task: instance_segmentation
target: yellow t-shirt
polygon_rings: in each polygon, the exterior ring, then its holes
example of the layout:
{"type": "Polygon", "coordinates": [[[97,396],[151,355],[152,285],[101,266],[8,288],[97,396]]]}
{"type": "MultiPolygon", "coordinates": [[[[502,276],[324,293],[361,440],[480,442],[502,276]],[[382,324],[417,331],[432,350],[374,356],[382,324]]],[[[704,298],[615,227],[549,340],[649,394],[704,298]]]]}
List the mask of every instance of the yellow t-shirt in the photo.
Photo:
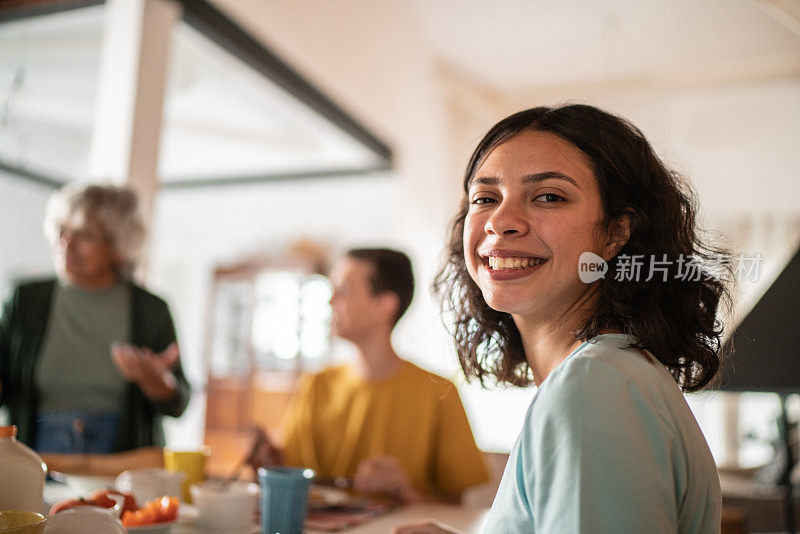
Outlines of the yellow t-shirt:
{"type": "Polygon", "coordinates": [[[322,477],[353,477],[360,462],[371,457],[385,455],[394,457],[403,465],[413,486],[418,490],[431,494],[450,495],[460,494],[465,488],[487,481],[488,474],[481,454],[474,441],[466,415],[455,387],[450,381],[421,369],[409,362],[404,362],[399,371],[384,379],[371,381],[360,378],[347,366],[337,366],[302,378],[283,422],[282,434],[286,464],[312,468],[322,477]]]}

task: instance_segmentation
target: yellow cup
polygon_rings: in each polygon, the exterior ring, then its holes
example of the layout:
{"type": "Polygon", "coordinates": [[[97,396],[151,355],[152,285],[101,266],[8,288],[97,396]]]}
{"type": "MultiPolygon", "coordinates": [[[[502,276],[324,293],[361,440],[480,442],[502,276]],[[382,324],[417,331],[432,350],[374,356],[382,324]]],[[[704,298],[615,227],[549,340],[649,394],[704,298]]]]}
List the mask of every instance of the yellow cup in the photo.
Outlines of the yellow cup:
{"type": "Polygon", "coordinates": [[[41,514],[27,511],[0,511],[0,533],[5,534],[43,534],[46,522],[46,517],[41,514]]]}
{"type": "Polygon", "coordinates": [[[186,476],[182,483],[182,500],[188,503],[192,502],[189,489],[191,485],[205,480],[205,466],[207,458],[210,456],[210,448],[205,446],[198,450],[186,451],[179,451],[168,448],[164,448],[164,465],[166,470],[177,472],[183,472],[186,476]]]}

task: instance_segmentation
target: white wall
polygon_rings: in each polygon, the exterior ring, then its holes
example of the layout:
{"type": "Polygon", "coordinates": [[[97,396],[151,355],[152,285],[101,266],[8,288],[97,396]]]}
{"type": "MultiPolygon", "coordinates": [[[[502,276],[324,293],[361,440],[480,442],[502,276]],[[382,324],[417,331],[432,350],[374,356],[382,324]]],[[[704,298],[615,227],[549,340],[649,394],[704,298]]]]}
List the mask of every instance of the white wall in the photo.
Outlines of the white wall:
{"type": "Polygon", "coordinates": [[[14,279],[32,277],[53,272],[49,246],[43,232],[43,223],[46,203],[53,190],[46,186],[0,172],[0,230],[0,249],[3,255],[0,265],[0,284],[4,288],[14,279]]]}

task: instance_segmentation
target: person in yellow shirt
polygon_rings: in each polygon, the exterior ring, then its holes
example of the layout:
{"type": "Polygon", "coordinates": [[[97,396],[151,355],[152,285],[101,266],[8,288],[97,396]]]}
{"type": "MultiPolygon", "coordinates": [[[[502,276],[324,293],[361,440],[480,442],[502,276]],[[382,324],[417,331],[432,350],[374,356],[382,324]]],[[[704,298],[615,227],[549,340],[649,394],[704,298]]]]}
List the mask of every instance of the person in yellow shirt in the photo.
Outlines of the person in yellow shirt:
{"type": "Polygon", "coordinates": [[[488,474],[482,456],[474,441],[466,415],[455,387],[450,381],[422,369],[398,356],[391,344],[392,331],[412,300],[414,283],[410,260],[404,253],[386,249],[352,249],[336,264],[331,274],[333,289],[331,330],[333,335],[353,342],[359,357],[350,365],[336,366],[302,378],[285,417],[281,432],[282,448],[275,447],[262,433],[262,442],[254,457],[258,464],[280,463],[314,469],[320,479],[351,478],[356,488],[363,491],[388,494],[409,502],[433,499],[455,501],[466,488],[488,481],[488,474]]]}

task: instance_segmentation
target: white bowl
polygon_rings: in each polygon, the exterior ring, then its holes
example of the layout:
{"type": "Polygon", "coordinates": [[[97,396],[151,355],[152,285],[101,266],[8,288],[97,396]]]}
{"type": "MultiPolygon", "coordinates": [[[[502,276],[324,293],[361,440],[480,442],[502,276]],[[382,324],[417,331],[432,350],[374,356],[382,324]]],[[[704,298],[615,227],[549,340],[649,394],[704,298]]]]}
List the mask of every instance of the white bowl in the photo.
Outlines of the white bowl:
{"type": "Polygon", "coordinates": [[[198,513],[195,524],[203,528],[221,530],[228,532],[246,530],[252,526],[255,512],[258,506],[258,501],[260,490],[257,484],[240,481],[235,481],[229,484],[224,484],[217,481],[207,481],[190,486],[191,497],[198,513]]]}
{"type": "Polygon", "coordinates": [[[91,532],[107,534],[126,534],[125,528],[112,511],[98,506],[81,506],[62,511],[48,517],[45,526],[44,534],[85,534],[91,532]]]}

